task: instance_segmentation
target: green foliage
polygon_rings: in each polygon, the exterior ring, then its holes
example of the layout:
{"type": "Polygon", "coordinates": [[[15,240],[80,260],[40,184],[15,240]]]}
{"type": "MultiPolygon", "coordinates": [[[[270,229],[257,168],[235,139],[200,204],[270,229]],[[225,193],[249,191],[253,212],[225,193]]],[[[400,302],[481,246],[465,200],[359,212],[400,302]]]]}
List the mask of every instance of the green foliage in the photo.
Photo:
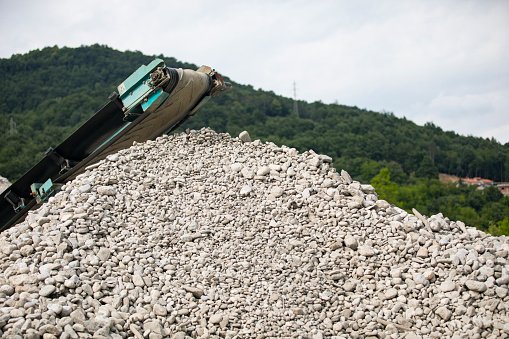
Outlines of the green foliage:
{"type": "MultiPolygon", "coordinates": [[[[390,202],[408,210],[414,207],[425,214],[442,212],[452,219],[459,219],[483,229],[503,232],[507,229],[508,203],[494,190],[477,191],[471,188],[444,185],[437,180],[439,172],[465,177],[479,176],[497,181],[509,181],[509,144],[502,145],[495,140],[461,136],[449,131],[445,132],[430,122],[421,127],[404,118],[398,118],[391,113],[379,113],[342,105],[299,101],[299,117],[293,111],[293,100],[268,91],[256,90],[252,86],[235,83],[233,91],[211,100],[180,128],[197,129],[208,126],[219,132],[227,132],[234,136],[246,129],[253,138],[294,147],[301,151],[310,149],[332,157],[337,170],[346,169],[356,181],[373,182],[379,194],[390,202]]],[[[41,158],[47,148],[56,146],[107,102],[107,96],[128,76],[142,64],[147,64],[157,56],[147,56],[139,52],[120,52],[105,46],[94,45],[77,48],[50,47],[0,60],[0,174],[12,181],[18,178],[41,158]],[[11,119],[16,124],[14,130],[10,123],[11,119]]],[[[160,55],[168,66],[196,69],[196,65],[180,62],[173,58],[160,55]]]]}
{"type": "Polygon", "coordinates": [[[509,235],[509,218],[507,217],[506,216],[503,220],[499,221],[496,225],[492,223],[487,231],[491,234],[496,236],[505,235],[509,235]]]}
{"type": "MultiPolygon", "coordinates": [[[[8,59],[0,59],[0,147],[0,174],[12,181],[16,180],[41,158],[48,147],[55,147],[88,119],[107,102],[107,96],[128,76],[140,66],[153,60],[156,56],[147,56],[139,52],[120,52],[104,46],[94,45],[89,47],[70,48],[49,47],[22,55],[17,54],[8,59]],[[15,133],[11,133],[10,126],[11,117],[16,125],[15,133]]],[[[167,65],[174,67],[197,68],[193,65],[179,62],[172,58],[164,58],[167,65]]]]}
{"type": "Polygon", "coordinates": [[[391,201],[395,200],[397,194],[398,188],[397,184],[390,180],[390,173],[388,168],[384,168],[380,170],[379,174],[374,177],[371,181],[371,184],[375,189],[378,194],[380,199],[391,201]]]}
{"type": "Polygon", "coordinates": [[[382,169],[378,175],[370,182],[375,188],[380,198],[411,212],[412,208],[419,210],[422,214],[429,215],[440,213],[452,220],[461,220],[470,226],[474,226],[484,231],[497,235],[509,235],[509,227],[505,221],[509,215],[509,197],[504,197],[496,187],[488,187],[481,190],[476,187],[463,184],[445,184],[436,179],[422,178],[414,178],[407,185],[399,186],[390,181],[391,173],[386,169],[382,169]]]}
{"type": "Polygon", "coordinates": [[[417,171],[415,173],[417,177],[432,179],[438,179],[439,174],[437,169],[434,165],[431,158],[427,156],[424,156],[418,167],[417,171]]]}

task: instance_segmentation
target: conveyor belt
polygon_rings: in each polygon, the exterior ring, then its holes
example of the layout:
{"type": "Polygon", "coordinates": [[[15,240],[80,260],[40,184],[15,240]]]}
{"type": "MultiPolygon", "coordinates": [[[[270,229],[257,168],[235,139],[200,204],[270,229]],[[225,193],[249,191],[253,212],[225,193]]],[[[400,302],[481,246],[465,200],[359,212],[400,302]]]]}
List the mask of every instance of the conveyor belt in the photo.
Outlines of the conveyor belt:
{"type": "MultiPolygon", "coordinates": [[[[80,163],[88,157],[100,146],[110,138],[120,129],[125,126],[128,122],[123,121],[124,114],[121,108],[123,104],[117,97],[106,105],[70,136],[57,147],[53,150],[64,159],[66,159],[74,165],[71,172],[75,173],[84,166],[80,163]]],[[[30,185],[33,183],[43,183],[49,179],[56,183],[61,183],[69,176],[69,172],[60,174],[62,166],[55,161],[56,155],[47,155],[35,165],[19,179],[3,192],[0,201],[0,221],[2,221],[0,232],[8,228],[18,221],[25,217],[26,213],[36,205],[35,199],[31,194],[30,185]],[[12,202],[17,202],[17,199],[24,199],[24,205],[25,207],[16,212],[12,204],[5,198],[6,194],[12,202]]]]}
{"type": "Polygon", "coordinates": [[[0,195],[0,232],[23,220],[30,209],[45,201],[61,184],[73,179],[91,165],[122,149],[130,147],[134,141],[143,142],[174,130],[190,116],[194,115],[199,108],[211,97],[231,89],[231,84],[224,82],[222,76],[207,66],[202,66],[198,71],[165,68],[163,60],[156,59],[147,66],[142,66],[119,86],[120,96],[115,92],[110,95],[110,102],[106,105],[55,149],[48,149],[46,156],[0,195]]]}

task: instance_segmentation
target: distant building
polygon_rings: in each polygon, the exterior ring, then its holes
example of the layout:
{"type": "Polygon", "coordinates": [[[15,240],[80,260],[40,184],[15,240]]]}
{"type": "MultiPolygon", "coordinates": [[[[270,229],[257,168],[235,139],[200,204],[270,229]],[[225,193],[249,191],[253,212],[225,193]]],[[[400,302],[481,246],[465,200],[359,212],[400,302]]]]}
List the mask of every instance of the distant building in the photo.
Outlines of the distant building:
{"type": "Polygon", "coordinates": [[[494,185],[494,181],[489,179],[486,179],[478,177],[474,177],[474,179],[480,181],[482,186],[486,187],[488,186],[492,186],[494,185]]]}
{"type": "Polygon", "coordinates": [[[500,183],[496,185],[504,196],[509,196],[509,183],[500,183]]]}
{"type": "Polygon", "coordinates": [[[499,189],[504,196],[509,196],[509,183],[497,183],[496,186],[493,180],[481,178],[479,177],[475,177],[473,178],[462,178],[461,177],[460,182],[465,184],[470,185],[478,186],[478,189],[483,189],[490,186],[495,186],[499,189]]]}
{"type": "Polygon", "coordinates": [[[469,185],[473,185],[480,186],[481,184],[478,180],[469,178],[461,178],[461,183],[463,183],[469,185]]]}
{"type": "Polygon", "coordinates": [[[463,178],[462,177],[461,182],[466,184],[469,185],[475,185],[480,187],[481,188],[482,188],[495,185],[494,184],[494,181],[489,179],[485,179],[480,177],[476,177],[472,178],[463,178]]]}

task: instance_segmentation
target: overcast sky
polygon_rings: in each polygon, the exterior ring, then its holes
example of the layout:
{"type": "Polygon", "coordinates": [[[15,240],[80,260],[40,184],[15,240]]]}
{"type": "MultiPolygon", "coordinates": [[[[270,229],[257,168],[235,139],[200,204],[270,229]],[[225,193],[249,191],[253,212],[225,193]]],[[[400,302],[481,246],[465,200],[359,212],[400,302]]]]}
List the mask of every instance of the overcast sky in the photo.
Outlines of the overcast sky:
{"type": "Polygon", "coordinates": [[[509,0],[371,1],[334,0],[294,1],[273,0],[247,1],[166,0],[138,1],[127,0],[57,1],[0,0],[0,58],[8,58],[13,54],[56,45],[74,47],[99,43],[120,50],[138,50],[146,54],[171,56],[181,61],[209,65],[238,83],[246,84],[293,98],[293,84],[295,80],[298,99],[310,102],[338,103],[376,111],[388,111],[421,125],[431,121],[445,130],[453,130],[460,134],[494,138],[503,143],[509,142],[509,0]]]}

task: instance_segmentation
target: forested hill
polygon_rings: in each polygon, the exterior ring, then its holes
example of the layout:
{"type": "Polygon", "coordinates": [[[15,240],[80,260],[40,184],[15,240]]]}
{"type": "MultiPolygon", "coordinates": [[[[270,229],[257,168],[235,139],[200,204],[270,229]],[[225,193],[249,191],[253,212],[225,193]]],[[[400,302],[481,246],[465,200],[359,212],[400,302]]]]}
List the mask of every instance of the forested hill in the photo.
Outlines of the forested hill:
{"type": "MultiPolygon", "coordinates": [[[[293,110],[293,100],[268,91],[256,90],[251,86],[234,83],[234,90],[210,101],[181,128],[197,129],[207,125],[219,132],[228,132],[234,136],[243,130],[249,131],[251,137],[295,147],[300,150],[310,149],[333,157],[335,168],[347,170],[356,180],[367,183],[387,168],[391,181],[401,185],[415,178],[437,179],[440,172],[466,177],[478,176],[498,181],[509,181],[509,144],[502,145],[498,141],[462,135],[443,130],[431,123],[421,127],[404,118],[398,118],[390,113],[379,113],[337,104],[298,102],[298,116],[293,110]]],[[[140,52],[121,52],[99,44],[77,48],[50,47],[0,60],[0,174],[14,181],[41,158],[47,148],[56,146],[107,102],[108,95],[128,76],[142,64],[147,64],[156,57],[162,58],[168,66],[197,69],[197,65],[182,63],[171,57],[144,55],[140,52]]]]}
{"type": "MultiPolygon", "coordinates": [[[[498,181],[508,180],[509,174],[508,152],[509,144],[502,145],[494,140],[461,136],[453,132],[445,132],[431,123],[421,127],[408,120],[396,117],[392,114],[382,114],[354,107],[332,104],[298,102],[299,118],[294,114],[292,99],[276,95],[269,91],[256,90],[249,86],[235,84],[235,90],[211,101],[192,119],[186,124],[186,128],[209,126],[219,132],[237,133],[247,129],[253,137],[295,147],[301,150],[310,149],[333,156],[336,166],[346,169],[355,177],[368,181],[381,169],[376,163],[395,162],[391,166],[399,166],[406,175],[427,176],[442,172],[465,177],[479,176],[498,181]]],[[[0,142],[0,173],[13,181],[35,162],[47,147],[56,145],[106,103],[108,94],[138,67],[153,60],[156,56],[147,56],[139,52],[120,52],[104,46],[95,45],[81,48],[46,48],[0,60],[0,125],[2,138],[0,142]],[[10,124],[11,116],[15,127],[10,124]]],[[[159,55],[170,66],[196,69],[196,65],[179,62],[173,58],[159,55]]]]}
{"type": "MultiPolygon", "coordinates": [[[[47,147],[55,147],[104,105],[108,102],[108,96],[120,83],[140,66],[153,60],[157,56],[147,56],[139,52],[120,52],[104,46],[94,45],[89,47],[73,48],[62,48],[54,47],[37,50],[21,55],[14,55],[8,59],[0,59],[0,174],[12,181],[19,177],[42,157],[47,147]]],[[[179,62],[173,58],[165,57],[167,64],[176,67],[195,68],[195,65],[179,62]]]]}

